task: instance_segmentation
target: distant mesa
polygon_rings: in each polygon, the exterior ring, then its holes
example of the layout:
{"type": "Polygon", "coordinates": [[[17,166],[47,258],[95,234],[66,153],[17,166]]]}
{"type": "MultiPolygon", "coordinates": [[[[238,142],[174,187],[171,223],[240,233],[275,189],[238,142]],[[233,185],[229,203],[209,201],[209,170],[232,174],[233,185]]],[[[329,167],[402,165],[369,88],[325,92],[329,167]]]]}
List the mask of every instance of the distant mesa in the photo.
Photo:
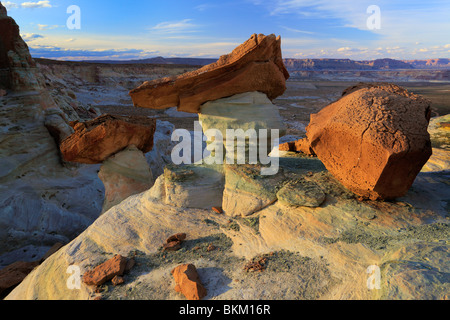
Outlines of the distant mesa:
{"type": "Polygon", "coordinates": [[[236,48],[232,53],[223,56],[216,62],[194,71],[174,77],[170,77],[146,82],[129,93],[135,106],[140,107],[158,109],[164,109],[177,106],[179,111],[198,113],[202,104],[212,101],[242,93],[258,91],[266,94],[268,98],[272,100],[284,93],[286,89],[286,81],[290,76],[284,65],[281,50],[281,38],[274,35],[253,34],[251,38],[236,48]]]}

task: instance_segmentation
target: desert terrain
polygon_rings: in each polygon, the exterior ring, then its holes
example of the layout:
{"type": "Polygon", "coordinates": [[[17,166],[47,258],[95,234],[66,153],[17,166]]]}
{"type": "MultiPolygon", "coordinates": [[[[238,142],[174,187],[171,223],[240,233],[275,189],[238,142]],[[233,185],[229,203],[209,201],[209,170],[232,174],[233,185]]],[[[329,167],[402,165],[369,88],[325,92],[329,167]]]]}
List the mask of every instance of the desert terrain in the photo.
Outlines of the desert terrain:
{"type": "MultiPolygon", "coordinates": [[[[384,59],[371,61],[301,60],[282,60],[280,36],[256,34],[216,62],[156,59],[155,63],[66,62],[32,58],[16,24],[0,3],[0,72],[0,298],[8,300],[440,300],[449,300],[450,187],[449,78],[448,61],[409,62],[384,59]],[[209,162],[216,154],[193,156],[194,163],[174,164],[172,135],[176,129],[187,129],[187,138],[195,137],[194,121],[201,119],[204,135],[211,128],[275,129],[283,133],[278,148],[258,150],[261,160],[236,164],[209,162]],[[268,164],[262,161],[265,157],[278,165],[276,171],[267,175],[268,164]]],[[[252,147],[252,139],[244,140],[244,149],[252,147]]]]}

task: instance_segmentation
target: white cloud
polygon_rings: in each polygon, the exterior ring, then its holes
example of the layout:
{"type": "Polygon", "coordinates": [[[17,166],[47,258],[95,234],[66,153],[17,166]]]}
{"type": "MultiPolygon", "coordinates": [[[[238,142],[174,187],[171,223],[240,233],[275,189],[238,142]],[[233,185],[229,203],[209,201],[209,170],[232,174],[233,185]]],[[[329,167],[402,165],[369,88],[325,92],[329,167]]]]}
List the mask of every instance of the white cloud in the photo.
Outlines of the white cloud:
{"type": "Polygon", "coordinates": [[[185,19],[180,21],[176,21],[162,22],[151,28],[151,30],[152,30],[164,33],[173,33],[190,32],[194,32],[194,28],[198,26],[192,23],[191,24],[192,19],[185,19]]]}
{"type": "Polygon", "coordinates": [[[43,31],[41,30],[50,30],[55,29],[61,26],[57,25],[52,25],[52,26],[41,24],[37,24],[37,25],[39,29],[39,30],[43,31]]]}
{"type": "Polygon", "coordinates": [[[3,6],[8,10],[12,8],[17,8],[18,6],[17,4],[9,1],[5,1],[7,2],[2,2],[3,6]]]}
{"type": "Polygon", "coordinates": [[[46,0],[45,1],[31,2],[25,2],[21,4],[21,7],[26,8],[50,8],[53,6],[49,3],[51,2],[46,0]]]}
{"type": "Polygon", "coordinates": [[[24,33],[26,34],[22,34],[21,36],[24,41],[29,42],[39,39],[44,38],[44,36],[38,34],[32,33],[24,33]]]}

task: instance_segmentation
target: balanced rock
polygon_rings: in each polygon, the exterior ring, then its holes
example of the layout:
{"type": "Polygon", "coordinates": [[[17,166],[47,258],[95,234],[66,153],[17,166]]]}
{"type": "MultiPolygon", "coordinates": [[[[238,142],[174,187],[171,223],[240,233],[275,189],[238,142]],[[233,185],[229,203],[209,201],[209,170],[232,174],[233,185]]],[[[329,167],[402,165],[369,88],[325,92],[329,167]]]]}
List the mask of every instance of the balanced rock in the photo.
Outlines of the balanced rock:
{"type": "Polygon", "coordinates": [[[346,187],[360,196],[372,199],[391,199],[405,195],[412,185],[417,175],[432,154],[430,139],[427,129],[430,118],[430,102],[420,96],[413,94],[398,86],[390,84],[360,84],[346,90],[343,97],[325,108],[318,113],[311,115],[311,120],[307,130],[307,138],[314,152],[324,164],[329,171],[346,187]]]}
{"type": "Polygon", "coordinates": [[[102,212],[105,212],[122,201],[130,196],[143,192],[151,188],[154,183],[152,172],[143,152],[132,145],[105,160],[101,167],[98,175],[105,187],[105,198],[102,212]]]}
{"type": "Polygon", "coordinates": [[[170,77],[147,82],[129,93],[135,106],[148,108],[163,109],[178,106],[179,111],[194,113],[200,113],[200,106],[206,102],[246,92],[258,91],[264,93],[272,100],[284,93],[286,89],[286,80],[289,76],[282,59],[281,46],[281,38],[274,35],[253,34],[250,39],[236,48],[230,54],[222,56],[218,61],[202,68],[176,77],[170,77]]]}
{"type": "Polygon", "coordinates": [[[96,164],[101,163],[109,157],[131,145],[135,146],[144,153],[151,151],[153,147],[153,138],[156,127],[156,120],[141,116],[126,117],[107,115],[103,115],[93,120],[83,123],[76,124],[74,128],[75,132],[61,143],[60,149],[65,161],[89,164],[96,164]]]}
{"type": "Polygon", "coordinates": [[[207,292],[205,288],[201,282],[195,266],[191,264],[186,264],[177,267],[171,271],[176,283],[175,291],[182,293],[186,298],[188,300],[200,300],[206,296],[207,292]]]}

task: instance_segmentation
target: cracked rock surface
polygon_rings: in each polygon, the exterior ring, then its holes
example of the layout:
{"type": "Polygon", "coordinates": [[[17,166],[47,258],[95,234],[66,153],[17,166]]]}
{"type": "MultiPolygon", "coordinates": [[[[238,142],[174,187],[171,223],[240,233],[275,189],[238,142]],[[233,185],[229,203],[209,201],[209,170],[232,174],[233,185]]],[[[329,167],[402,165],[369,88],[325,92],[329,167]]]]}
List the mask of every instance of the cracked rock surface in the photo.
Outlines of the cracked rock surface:
{"type": "Polygon", "coordinates": [[[430,136],[427,130],[430,118],[430,102],[420,96],[413,94],[398,86],[390,84],[359,84],[346,90],[342,98],[315,114],[311,115],[311,121],[307,129],[307,137],[313,150],[331,173],[345,186],[360,196],[374,200],[379,199],[391,199],[402,196],[408,191],[417,175],[432,154],[430,136]]]}

